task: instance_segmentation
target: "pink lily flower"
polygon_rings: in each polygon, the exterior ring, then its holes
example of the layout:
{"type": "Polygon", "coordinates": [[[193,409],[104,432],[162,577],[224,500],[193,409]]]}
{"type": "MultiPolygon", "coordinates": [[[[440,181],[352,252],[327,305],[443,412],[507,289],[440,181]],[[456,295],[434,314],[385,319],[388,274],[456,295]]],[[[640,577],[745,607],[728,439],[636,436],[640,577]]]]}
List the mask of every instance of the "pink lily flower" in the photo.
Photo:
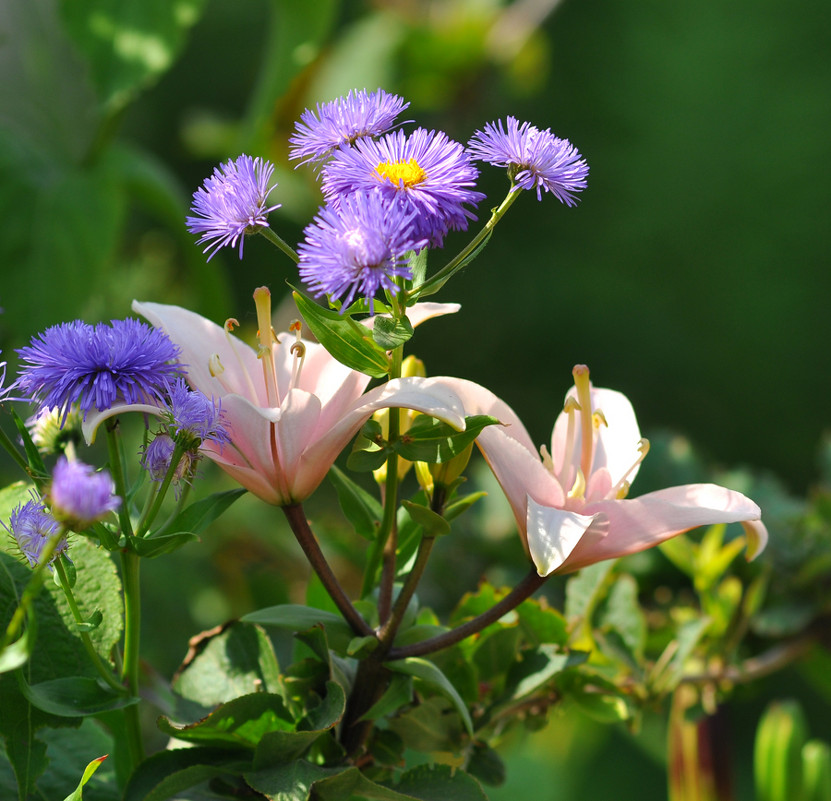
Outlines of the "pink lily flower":
{"type": "MultiPolygon", "coordinates": [[[[219,400],[230,443],[203,442],[200,450],[249,491],[271,504],[286,506],[305,500],[317,488],[341,451],[376,409],[395,407],[414,409],[441,419],[460,430],[464,429],[464,411],[460,400],[449,387],[434,379],[404,378],[391,381],[364,393],[370,378],[339,363],[321,345],[300,340],[299,322],[292,332],[277,338],[271,328],[270,292],[263,286],[254,292],[259,328],[259,345],[257,351],[229,332],[237,322],[229,319],[224,328],[190,311],[177,306],[134,301],[133,310],[164,331],[180,349],[188,383],[206,395],[219,400]]],[[[87,418],[84,429],[88,439],[103,419],[126,410],[157,412],[152,406],[119,407],[87,418]]],[[[410,315],[414,323],[457,308],[432,304],[410,315]]]]}
{"type": "Polygon", "coordinates": [[[567,395],[564,408],[554,424],[550,452],[543,446],[539,454],[521,422],[510,407],[484,388],[470,382],[449,378],[449,384],[463,400],[467,414],[485,413],[497,417],[504,425],[485,428],[476,441],[510,502],[521,535],[540,576],[574,571],[599,561],[639,552],[695,527],[723,523],[741,522],[746,531],[748,559],[754,558],[765,546],[768,536],[758,506],[742,494],[713,484],[693,484],[656,491],[631,500],[625,497],[648,450],[648,441],[641,438],[634,411],[627,397],[616,391],[591,387],[588,368],[579,364],[573,370],[575,385],[567,395]]]}

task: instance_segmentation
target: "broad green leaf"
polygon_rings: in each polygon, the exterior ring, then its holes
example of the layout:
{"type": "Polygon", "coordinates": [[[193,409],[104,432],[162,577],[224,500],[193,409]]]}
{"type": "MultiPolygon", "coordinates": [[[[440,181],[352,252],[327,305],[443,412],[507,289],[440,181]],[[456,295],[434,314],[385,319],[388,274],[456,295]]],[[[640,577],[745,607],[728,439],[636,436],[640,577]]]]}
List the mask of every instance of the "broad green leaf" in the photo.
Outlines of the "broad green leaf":
{"type": "Polygon", "coordinates": [[[421,415],[416,418],[411,426],[393,446],[399,455],[411,461],[421,461],[431,463],[440,463],[448,461],[462,453],[475,439],[485,427],[500,423],[496,418],[486,415],[478,415],[465,418],[465,431],[459,432],[446,423],[436,421],[426,415],[421,415]]]}
{"type": "Polygon", "coordinates": [[[248,491],[244,489],[239,488],[213,494],[192,504],[182,511],[170,524],[169,529],[174,532],[189,532],[193,534],[199,534],[211,524],[239,498],[248,491]]]}
{"type": "Polygon", "coordinates": [[[468,773],[476,779],[490,786],[500,786],[504,784],[506,777],[506,770],[505,765],[498,753],[485,742],[475,742],[471,751],[466,768],[468,773]]]}
{"type": "Polygon", "coordinates": [[[237,750],[197,746],[189,748],[174,748],[156,753],[143,761],[130,778],[124,796],[124,801],[164,801],[198,784],[224,774],[237,774],[250,766],[249,755],[237,750]]]}
{"type": "Polygon", "coordinates": [[[568,639],[567,623],[562,614],[557,610],[548,606],[544,598],[539,600],[531,598],[521,603],[516,610],[519,617],[519,624],[526,638],[535,646],[546,644],[552,644],[565,645],[568,639]]]}
{"type": "Polygon", "coordinates": [[[646,620],[638,600],[638,589],[636,581],[631,575],[623,574],[618,576],[609,591],[608,599],[600,619],[601,626],[610,628],[618,634],[636,664],[640,662],[646,642],[647,630],[646,620]]]}
{"type": "Polygon", "coordinates": [[[82,801],[83,796],[82,794],[83,788],[101,765],[108,755],[104,755],[95,759],[88,764],[85,769],[81,779],[77,787],[64,801],[82,801]]]}
{"type": "Polygon", "coordinates": [[[406,747],[414,751],[425,753],[441,751],[455,752],[461,748],[464,737],[463,726],[458,716],[453,714],[449,703],[445,697],[433,696],[387,720],[388,727],[400,737],[406,747]]]}
{"type": "Polygon", "coordinates": [[[376,498],[357,484],[338,468],[333,465],[328,474],[329,479],[336,489],[339,503],[344,514],[359,535],[371,541],[375,538],[378,526],[383,515],[383,508],[376,498]]]}
{"type": "Polygon", "coordinates": [[[514,664],[511,668],[508,675],[508,685],[511,690],[511,698],[515,700],[528,696],[540,689],[544,685],[554,676],[566,669],[586,661],[588,654],[581,652],[574,652],[562,653],[552,644],[543,644],[536,651],[523,653],[522,659],[514,664]]]}
{"type": "Polygon", "coordinates": [[[406,316],[400,319],[389,317],[376,316],[373,323],[372,334],[374,342],[385,351],[392,350],[404,344],[412,338],[414,331],[412,325],[406,316]]]}
{"type": "Polygon", "coordinates": [[[614,561],[603,561],[582,569],[577,575],[569,579],[566,584],[566,593],[565,616],[569,621],[580,620],[584,625],[588,625],[595,607],[603,596],[606,579],[614,565],[614,561]]]}
{"type": "Polygon", "coordinates": [[[373,342],[371,329],[357,323],[352,317],[343,316],[335,311],[325,309],[311,301],[296,290],[293,294],[296,304],[304,320],[318,340],[333,357],[348,367],[376,378],[383,378],[389,373],[389,360],[385,350],[373,342]]]}
{"type": "Polygon", "coordinates": [[[411,271],[413,288],[418,288],[425,280],[427,271],[428,255],[428,248],[423,248],[422,250],[411,255],[409,261],[409,266],[411,271]]]}
{"type": "Polygon", "coordinates": [[[391,450],[387,449],[359,449],[351,452],[347,458],[347,467],[354,472],[371,472],[381,467],[386,461],[391,450]]]}
{"type": "Polygon", "coordinates": [[[223,748],[232,747],[254,750],[267,733],[277,731],[293,731],[296,725],[280,696],[270,693],[255,693],[236,698],[219,706],[210,715],[192,724],[181,726],[173,724],[163,715],[156,723],[162,732],[177,739],[196,744],[223,748]]]}
{"type": "Polygon", "coordinates": [[[107,689],[96,679],[80,676],[59,678],[30,685],[19,675],[19,682],[23,695],[33,706],[52,715],[71,718],[94,715],[132,705],[138,702],[138,698],[117,694],[107,689]]]}
{"type": "Polygon", "coordinates": [[[198,652],[178,673],[173,683],[174,690],[185,698],[208,708],[248,693],[258,691],[281,694],[281,680],[278,662],[269,638],[259,626],[236,622],[225,627],[218,633],[202,637],[196,644],[190,643],[198,652]]]}
{"type": "Polygon", "coordinates": [[[517,658],[521,634],[519,626],[502,626],[498,627],[490,627],[477,638],[475,650],[473,652],[473,662],[477,668],[480,680],[496,684],[501,686],[505,674],[517,658]]]}
{"type": "Polygon", "coordinates": [[[397,673],[392,675],[389,684],[380,699],[362,716],[361,720],[377,720],[393,713],[406,704],[411,703],[413,696],[412,677],[397,673]]]}
{"type": "Polygon", "coordinates": [[[329,641],[336,650],[345,652],[354,635],[350,625],[340,616],[331,612],[300,605],[284,604],[263,609],[250,613],[242,618],[243,622],[256,623],[265,626],[271,626],[290,631],[302,631],[318,625],[325,628],[329,641]]]}
{"type": "Polygon", "coordinates": [[[436,689],[450,700],[459,714],[469,734],[473,735],[473,726],[467,706],[455,688],[437,666],[428,660],[417,657],[412,657],[388,663],[387,667],[391,670],[415,677],[436,689]]]}
{"type": "Polygon", "coordinates": [[[155,80],[172,66],[184,44],[188,30],[200,17],[206,0],[87,0],[83,3],[61,0],[60,9],[66,31],[90,64],[90,72],[100,100],[110,114],[122,109],[140,90],[155,80]]]}

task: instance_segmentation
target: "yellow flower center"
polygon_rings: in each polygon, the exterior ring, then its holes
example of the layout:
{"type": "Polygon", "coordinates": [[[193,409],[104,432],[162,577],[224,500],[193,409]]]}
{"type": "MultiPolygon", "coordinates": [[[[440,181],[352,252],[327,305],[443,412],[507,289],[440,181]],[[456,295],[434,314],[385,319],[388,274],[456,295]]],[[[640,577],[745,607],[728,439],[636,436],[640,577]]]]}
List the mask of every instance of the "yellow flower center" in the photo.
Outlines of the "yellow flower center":
{"type": "Polygon", "coordinates": [[[397,186],[403,185],[404,188],[409,188],[422,182],[427,178],[427,174],[420,166],[414,157],[408,161],[388,162],[382,162],[377,165],[376,172],[381,179],[386,179],[397,186]]]}

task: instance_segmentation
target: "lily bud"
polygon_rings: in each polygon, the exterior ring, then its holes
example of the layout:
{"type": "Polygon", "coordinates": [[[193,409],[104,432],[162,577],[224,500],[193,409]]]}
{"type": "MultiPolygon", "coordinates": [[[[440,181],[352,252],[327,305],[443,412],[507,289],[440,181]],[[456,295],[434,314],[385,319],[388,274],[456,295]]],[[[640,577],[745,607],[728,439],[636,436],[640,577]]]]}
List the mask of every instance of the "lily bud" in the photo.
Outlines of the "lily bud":
{"type": "Polygon", "coordinates": [[[754,755],[754,769],[756,797],[759,801],[791,801],[803,798],[803,775],[802,752],[806,737],[806,725],[802,709],[795,700],[773,702],[764,713],[757,728],[754,755]]]}

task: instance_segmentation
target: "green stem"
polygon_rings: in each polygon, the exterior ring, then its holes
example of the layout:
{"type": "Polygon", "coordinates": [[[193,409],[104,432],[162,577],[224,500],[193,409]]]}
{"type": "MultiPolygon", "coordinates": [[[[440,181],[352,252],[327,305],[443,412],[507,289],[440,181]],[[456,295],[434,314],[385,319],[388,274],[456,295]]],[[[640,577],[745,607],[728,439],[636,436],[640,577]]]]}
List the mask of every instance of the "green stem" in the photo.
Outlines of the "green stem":
{"type": "Polygon", "coordinates": [[[33,477],[32,471],[24,457],[22,456],[17,448],[2,428],[0,428],[0,444],[9,454],[16,463],[24,472],[29,478],[33,477]]]}
{"type": "Polygon", "coordinates": [[[515,189],[513,183],[503,202],[493,211],[489,220],[465,248],[446,265],[434,275],[412,291],[409,296],[414,300],[422,298],[435,293],[460,269],[465,266],[469,258],[485,241],[490,235],[497,224],[517,198],[521,194],[521,190],[515,189]]]}
{"type": "Polygon", "coordinates": [[[107,421],[106,426],[108,453],[110,472],[116,488],[116,493],[121,499],[118,514],[121,531],[129,541],[133,535],[133,530],[128,507],[126,483],[122,465],[120,445],[118,437],[118,419],[107,421]]]}
{"type": "MultiPolygon", "coordinates": [[[[121,552],[125,614],[124,652],[122,670],[122,678],[133,697],[138,697],[139,689],[139,652],[141,617],[140,596],[140,560],[137,554],[126,549],[121,552]]],[[[137,705],[131,705],[124,709],[128,741],[133,768],[144,759],[137,705]]]]}
{"type": "MultiPolygon", "coordinates": [[[[396,524],[398,501],[398,454],[394,452],[387,457],[383,515],[377,538],[371,548],[364,576],[361,597],[366,597],[372,592],[388,539],[396,524]]],[[[379,609],[384,605],[391,595],[394,576],[394,559],[392,559],[392,570],[386,569],[382,578],[379,600],[379,609]],[[384,592],[388,593],[385,600],[384,592]]],[[[391,444],[400,437],[400,410],[392,407],[389,411],[388,435],[387,439],[391,444]]],[[[403,346],[399,346],[391,352],[389,379],[399,378],[401,374],[403,355],[403,346]]]]}
{"type": "MultiPolygon", "coordinates": [[[[85,649],[95,668],[104,681],[114,690],[120,694],[124,694],[126,688],[117,681],[110,668],[103,661],[94,646],[88,632],[79,629],[79,634],[85,649]]],[[[55,562],[54,567],[74,620],[79,627],[85,623],[71,587],[63,562],[58,558],[55,562]]]]}
{"type": "Polygon", "coordinates": [[[391,649],[387,655],[387,660],[397,660],[432,653],[451,646],[480,631],[512,610],[529,597],[544,584],[548,577],[540,577],[533,567],[523,580],[504,598],[485,612],[450,631],[432,638],[407,646],[391,649]]]}
{"type": "Polygon", "coordinates": [[[333,601],[343,616],[352,627],[356,634],[363,636],[374,635],[374,631],[353,606],[331,569],[322,552],[307,521],[302,505],[298,503],[282,507],[283,511],[296,538],[304,553],[333,601]]]}
{"type": "Polygon", "coordinates": [[[295,263],[299,263],[299,257],[296,251],[290,246],[269,227],[259,227],[257,231],[286,255],[295,263]]]}
{"type": "Polygon", "coordinates": [[[155,496],[152,506],[146,510],[136,528],[136,537],[143,537],[147,532],[150,526],[157,516],[168,490],[175,475],[178,465],[187,449],[187,445],[182,443],[176,442],[171,457],[171,461],[161,484],[157,490],[155,496]]]}
{"type": "Polygon", "coordinates": [[[41,552],[39,562],[35,567],[21,596],[20,601],[7,627],[3,637],[0,641],[0,651],[17,640],[30,606],[39,592],[44,582],[44,575],[50,560],[62,538],[66,533],[66,529],[62,527],[46,543],[41,552]]]}

